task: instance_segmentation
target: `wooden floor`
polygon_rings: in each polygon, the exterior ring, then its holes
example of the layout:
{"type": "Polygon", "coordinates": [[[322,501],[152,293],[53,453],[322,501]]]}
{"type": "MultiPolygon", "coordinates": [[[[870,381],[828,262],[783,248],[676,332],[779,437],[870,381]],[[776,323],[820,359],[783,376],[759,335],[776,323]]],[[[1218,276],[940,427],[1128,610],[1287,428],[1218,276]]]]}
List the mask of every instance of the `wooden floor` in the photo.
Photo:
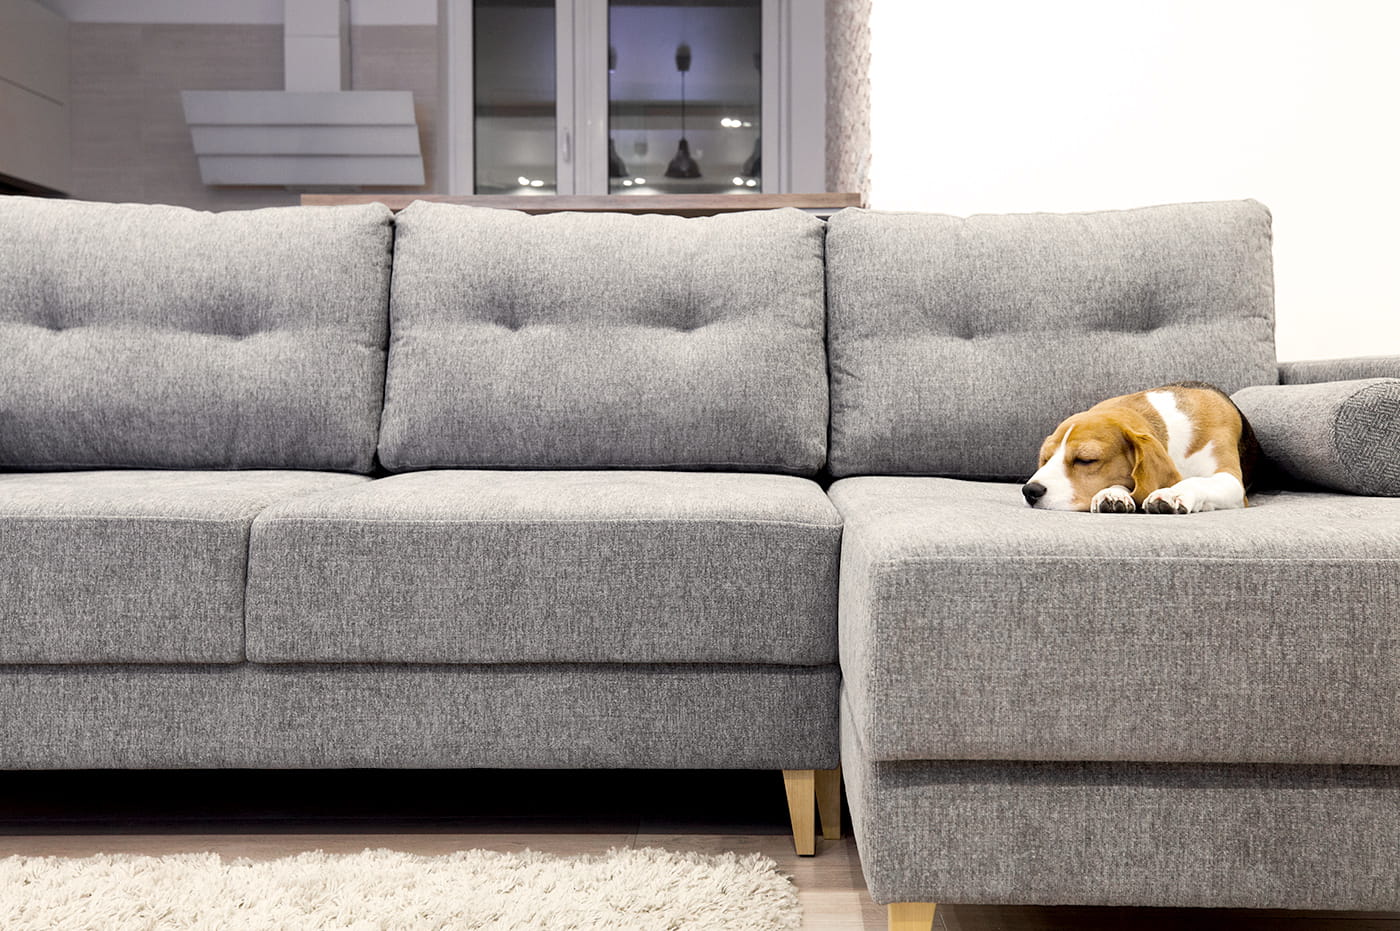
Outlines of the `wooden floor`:
{"type": "MultiPolygon", "coordinates": [[[[0,773],[0,854],[84,856],[100,852],[154,854],[211,850],[227,857],[271,858],[309,850],[348,852],[381,847],[428,855],[472,848],[509,851],[527,848],[562,854],[605,851],[617,846],[651,846],[703,852],[759,851],[773,857],[798,886],[806,929],[884,930],[884,909],[869,900],[853,840],[820,841],[816,858],[795,857],[787,830],[783,783],[778,772],[354,771],[121,772],[0,773]]],[[[1072,929],[1284,929],[1296,931],[1400,931],[1400,914],[1209,911],[1180,909],[1006,908],[940,905],[935,927],[952,931],[1068,931],[1072,929]]]]}

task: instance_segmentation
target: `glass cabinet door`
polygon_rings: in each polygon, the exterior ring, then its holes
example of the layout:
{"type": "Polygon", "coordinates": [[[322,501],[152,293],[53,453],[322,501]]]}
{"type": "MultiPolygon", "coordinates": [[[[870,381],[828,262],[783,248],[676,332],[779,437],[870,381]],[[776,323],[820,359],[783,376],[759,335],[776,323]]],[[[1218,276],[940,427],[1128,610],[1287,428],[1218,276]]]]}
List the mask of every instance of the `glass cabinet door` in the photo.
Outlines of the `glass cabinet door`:
{"type": "Polygon", "coordinates": [[[824,127],[823,5],[811,0],[444,0],[450,49],[468,48],[469,56],[448,55],[450,123],[447,150],[451,190],[481,194],[556,194],[773,193],[792,189],[796,157],[815,163],[820,177],[824,127]],[[800,148],[792,143],[794,127],[813,125],[813,130],[800,148]]]}
{"type": "Polygon", "coordinates": [[[762,0],[610,0],[608,12],[608,188],[613,194],[681,193],[751,193],[761,189],[762,25],[762,0]]]}
{"type": "Polygon", "coordinates": [[[556,79],[556,0],[475,0],[473,11],[473,88],[474,193],[482,194],[552,194],[558,190],[556,79]]]}

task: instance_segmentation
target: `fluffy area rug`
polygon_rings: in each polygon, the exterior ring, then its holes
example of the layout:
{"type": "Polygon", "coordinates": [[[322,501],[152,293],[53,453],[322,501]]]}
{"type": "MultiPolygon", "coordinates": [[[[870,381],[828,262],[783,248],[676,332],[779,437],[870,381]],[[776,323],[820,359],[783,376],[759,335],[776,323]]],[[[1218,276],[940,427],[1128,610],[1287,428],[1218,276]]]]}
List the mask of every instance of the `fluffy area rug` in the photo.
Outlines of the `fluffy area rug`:
{"type": "Polygon", "coordinates": [[[801,920],[796,890],[770,859],[761,855],[705,855],[648,849],[615,849],[603,855],[563,857],[531,852],[509,854],[472,850],[433,858],[377,849],[351,855],[329,855],[318,851],[270,861],[224,860],[212,852],[163,856],[102,855],[86,858],[16,857],[0,858],[0,927],[9,931],[128,931],[280,929],[349,931],[506,929],[622,929],[708,931],[763,931],[798,928],[801,920]]]}

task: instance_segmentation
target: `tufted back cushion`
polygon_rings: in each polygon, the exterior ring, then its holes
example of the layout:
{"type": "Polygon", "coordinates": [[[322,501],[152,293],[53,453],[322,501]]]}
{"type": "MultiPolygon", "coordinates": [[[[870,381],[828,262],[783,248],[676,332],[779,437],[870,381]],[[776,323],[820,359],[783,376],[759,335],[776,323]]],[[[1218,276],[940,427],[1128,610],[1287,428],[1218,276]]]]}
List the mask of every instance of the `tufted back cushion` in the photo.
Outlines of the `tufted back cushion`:
{"type": "Polygon", "coordinates": [[[0,196],[0,467],[40,470],[116,467],[185,468],[305,468],[364,471],[372,467],[382,390],[392,232],[390,212],[382,205],[330,208],[282,208],[214,214],[167,206],[101,204],[0,196]]]}
{"type": "Polygon", "coordinates": [[[702,218],[577,213],[530,216],[516,212],[418,202],[398,214],[386,396],[379,453],[385,467],[395,470],[453,467],[546,468],[691,468],[812,473],[824,461],[828,403],[824,335],[823,223],[794,209],[702,218]]]}
{"type": "Polygon", "coordinates": [[[1210,381],[1228,392],[1275,381],[1270,213],[1256,201],[1172,205],[1114,212],[960,217],[847,210],[831,217],[827,245],[830,365],[832,393],[830,467],[833,474],[921,474],[1021,480],[1034,470],[1040,441],[1065,417],[1108,397],[1182,380],[1210,381]]]}

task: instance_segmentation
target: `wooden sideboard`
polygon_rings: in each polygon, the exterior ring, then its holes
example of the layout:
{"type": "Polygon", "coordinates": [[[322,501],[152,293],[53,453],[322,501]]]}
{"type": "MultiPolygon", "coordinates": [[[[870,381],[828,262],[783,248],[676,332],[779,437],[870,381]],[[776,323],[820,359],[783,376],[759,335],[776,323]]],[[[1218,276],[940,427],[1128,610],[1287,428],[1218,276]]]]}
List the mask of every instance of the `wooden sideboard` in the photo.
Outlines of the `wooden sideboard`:
{"type": "Polygon", "coordinates": [[[792,207],[820,215],[827,215],[843,208],[865,206],[862,195],[855,193],[817,193],[811,194],[675,195],[595,195],[557,196],[386,194],[302,194],[301,205],[342,205],[380,202],[397,211],[416,200],[518,210],[532,215],[569,211],[605,212],[639,214],[664,214],[690,217],[707,216],[734,212],[792,207]]]}

